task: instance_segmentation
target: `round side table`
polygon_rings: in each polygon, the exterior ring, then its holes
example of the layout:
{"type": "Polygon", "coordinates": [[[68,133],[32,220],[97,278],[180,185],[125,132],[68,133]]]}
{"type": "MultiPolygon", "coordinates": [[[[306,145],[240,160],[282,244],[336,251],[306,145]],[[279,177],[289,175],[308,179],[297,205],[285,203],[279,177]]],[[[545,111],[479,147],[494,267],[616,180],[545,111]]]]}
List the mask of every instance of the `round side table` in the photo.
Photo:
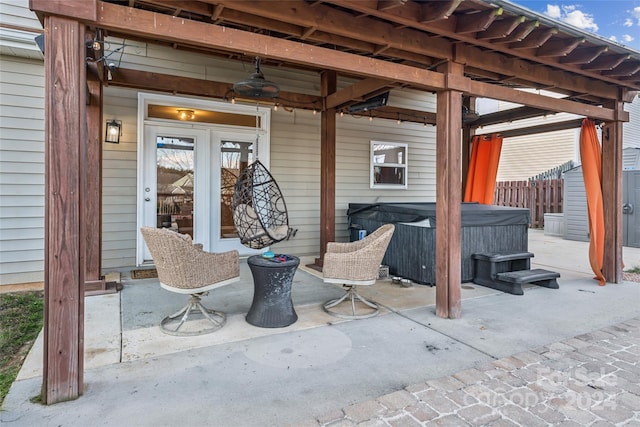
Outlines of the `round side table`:
{"type": "Polygon", "coordinates": [[[252,273],[254,281],[254,293],[252,305],[246,316],[247,322],[255,326],[269,328],[285,327],[297,321],[298,317],[294,309],[291,297],[291,288],[294,275],[299,263],[299,258],[294,256],[288,256],[292,259],[282,262],[277,262],[266,259],[259,255],[255,255],[248,258],[247,262],[252,273]]]}

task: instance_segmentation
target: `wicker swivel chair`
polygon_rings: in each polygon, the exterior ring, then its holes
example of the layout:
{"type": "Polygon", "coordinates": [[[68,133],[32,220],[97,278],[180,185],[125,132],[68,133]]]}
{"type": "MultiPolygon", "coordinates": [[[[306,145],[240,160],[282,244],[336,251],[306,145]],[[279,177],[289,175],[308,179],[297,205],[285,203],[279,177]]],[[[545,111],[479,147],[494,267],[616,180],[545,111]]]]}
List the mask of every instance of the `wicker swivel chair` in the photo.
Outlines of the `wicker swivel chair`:
{"type": "Polygon", "coordinates": [[[324,282],[343,286],[346,291],[342,297],[328,301],[322,306],[327,313],[335,316],[348,319],[359,319],[372,317],[378,314],[379,310],[378,304],[363,297],[357,293],[356,286],[374,285],[378,277],[381,262],[394,232],[395,226],[391,224],[385,224],[361,240],[348,243],[329,242],[324,258],[323,269],[324,282]],[[347,301],[350,303],[350,313],[343,307],[337,307],[342,303],[347,301]]]}
{"type": "Polygon", "coordinates": [[[211,290],[235,282],[239,280],[239,252],[234,250],[222,253],[213,253],[205,252],[200,244],[194,245],[189,235],[179,233],[166,229],[143,227],[141,232],[152,256],[157,270],[161,287],[172,292],[190,295],[188,304],[177,312],[164,318],[160,324],[161,330],[168,334],[186,336],[205,334],[216,331],[226,323],[226,314],[204,307],[201,302],[201,297],[207,294],[211,290]],[[191,314],[195,314],[191,320],[187,321],[191,314]]]}

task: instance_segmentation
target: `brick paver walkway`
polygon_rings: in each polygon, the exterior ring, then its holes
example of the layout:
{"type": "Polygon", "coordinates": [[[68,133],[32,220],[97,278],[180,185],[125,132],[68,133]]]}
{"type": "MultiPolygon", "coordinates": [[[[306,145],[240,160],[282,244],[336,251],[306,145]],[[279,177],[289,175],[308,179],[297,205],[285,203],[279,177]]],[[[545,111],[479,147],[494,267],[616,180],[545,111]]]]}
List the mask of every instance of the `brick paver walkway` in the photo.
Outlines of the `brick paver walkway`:
{"type": "Polygon", "coordinates": [[[448,376],[409,386],[404,389],[370,401],[361,402],[301,423],[297,427],[393,426],[398,427],[425,426],[577,426],[640,426],[640,316],[603,329],[508,357],[448,376]]]}

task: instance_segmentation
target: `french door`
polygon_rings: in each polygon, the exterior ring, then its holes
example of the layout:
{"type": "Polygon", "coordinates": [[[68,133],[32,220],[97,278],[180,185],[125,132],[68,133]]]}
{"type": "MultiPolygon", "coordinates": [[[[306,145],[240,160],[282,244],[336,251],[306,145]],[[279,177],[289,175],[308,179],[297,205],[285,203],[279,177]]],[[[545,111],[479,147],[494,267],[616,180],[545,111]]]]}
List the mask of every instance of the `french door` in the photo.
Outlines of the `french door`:
{"type": "MultiPolygon", "coordinates": [[[[145,124],[140,171],[138,209],[140,226],[168,228],[191,236],[195,242],[203,244],[205,250],[217,252],[236,249],[243,255],[250,255],[258,252],[241,245],[235,231],[231,206],[234,186],[241,171],[256,158],[256,133],[249,130],[231,130],[214,126],[196,128],[190,125],[185,126],[164,124],[145,124]]],[[[153,261],[139,232],[138,235],[138,265],[153,261]]],[[[267,156],[261,156],[261,161],[268,161],[267,156]]]]}

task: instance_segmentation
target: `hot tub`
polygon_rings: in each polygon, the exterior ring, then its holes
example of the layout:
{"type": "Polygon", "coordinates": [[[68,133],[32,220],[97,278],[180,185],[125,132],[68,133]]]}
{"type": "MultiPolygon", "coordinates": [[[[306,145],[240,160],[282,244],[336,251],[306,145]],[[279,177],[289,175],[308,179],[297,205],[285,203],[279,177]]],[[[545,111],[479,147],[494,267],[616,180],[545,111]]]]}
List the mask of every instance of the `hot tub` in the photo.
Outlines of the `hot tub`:
{"type": "MultiPolygon", "coordinates": [[[[388,265],[390,274],[410,279],[417,283],[433,285],[435,282],[436,226],[437,228],[436,203],[380,203],[372,204],[350,203],[348,212],[351,241],[358,240],[359,230],[366,230],[367,234],[386,223],[393,223],[397,227],[384,257],[383,264],[388,265]]],[[[530,209],[498,206],[473,203],[461,203],[461,278],[463,282],[472,281],[474,273],[474,263],[472,257],[473,253],[485,253],[528,252],[528,229],[530,221],[530,209]]]]}

